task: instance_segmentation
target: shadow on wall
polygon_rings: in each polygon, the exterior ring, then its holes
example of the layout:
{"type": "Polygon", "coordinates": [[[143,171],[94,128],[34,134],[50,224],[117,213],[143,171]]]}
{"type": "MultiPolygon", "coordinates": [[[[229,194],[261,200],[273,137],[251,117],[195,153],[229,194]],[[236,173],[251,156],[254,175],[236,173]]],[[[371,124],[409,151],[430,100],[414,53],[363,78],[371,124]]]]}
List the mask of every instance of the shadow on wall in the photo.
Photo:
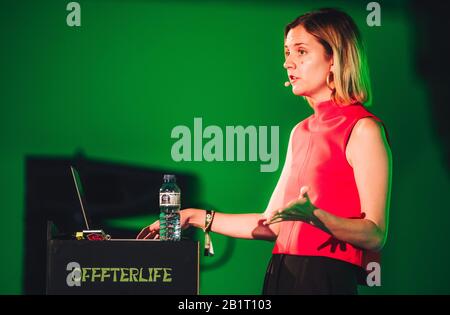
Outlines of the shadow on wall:
{"type": "Polygon", "coordinates": [[[416,29],[416,46],[414,50],[416,55],[416,68],[419,76],[423,79],[428,91],[430,101],[432,106],[431,110],[435,136],[440,142],[442,158],[448,172],[450,168],[450,157],[449,155],[450,139],[449,125],[447,121],[449,116],[450,101],[450,61],[448,56],[450,56],[450,45],[447,32],[450,28],[450,20],[448,17],[450,10],[450,4],[445,1],[439,1],[435,0],[427,1],[414,0],[411,5],[411,8],[416,29]]]}

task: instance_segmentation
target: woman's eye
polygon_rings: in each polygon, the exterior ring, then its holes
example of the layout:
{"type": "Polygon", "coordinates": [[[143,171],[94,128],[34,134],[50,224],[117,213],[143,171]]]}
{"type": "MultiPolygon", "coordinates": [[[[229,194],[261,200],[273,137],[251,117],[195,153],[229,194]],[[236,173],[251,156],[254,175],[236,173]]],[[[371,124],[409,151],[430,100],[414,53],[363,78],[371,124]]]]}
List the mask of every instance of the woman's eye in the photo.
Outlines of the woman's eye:
{"type": "Polygon", "coordinates": [[[306,51],[302,49],[301,49],[298,51],[300,55],[302,55],[306,54],[306,51]]]}
{"type": "Polygon", "coordinates": [[[285,51],[285,56],[289,56],[289,51],[285,51]]]}

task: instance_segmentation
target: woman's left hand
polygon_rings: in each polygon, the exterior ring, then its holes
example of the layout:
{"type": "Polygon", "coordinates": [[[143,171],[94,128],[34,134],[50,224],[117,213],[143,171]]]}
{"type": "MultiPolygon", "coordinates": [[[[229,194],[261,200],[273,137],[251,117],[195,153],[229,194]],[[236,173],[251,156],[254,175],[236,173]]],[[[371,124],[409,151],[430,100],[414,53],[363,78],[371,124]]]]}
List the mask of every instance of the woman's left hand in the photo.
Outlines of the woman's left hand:
{"type": "Polygon", "coordinates": [[[304,185],[301,189],[299,199],[292,201],[284,208],[272,214],[272,216],[266,219],[265,224],[270,224],[277,223],[283,221],[301,221],[312,225],[330,234],[331,234],[330,230],[326,227],[331,224],[335,217],[332,215],[318,208],[312,204],[310,200],[308,195],[309,187],[304,185]]]}

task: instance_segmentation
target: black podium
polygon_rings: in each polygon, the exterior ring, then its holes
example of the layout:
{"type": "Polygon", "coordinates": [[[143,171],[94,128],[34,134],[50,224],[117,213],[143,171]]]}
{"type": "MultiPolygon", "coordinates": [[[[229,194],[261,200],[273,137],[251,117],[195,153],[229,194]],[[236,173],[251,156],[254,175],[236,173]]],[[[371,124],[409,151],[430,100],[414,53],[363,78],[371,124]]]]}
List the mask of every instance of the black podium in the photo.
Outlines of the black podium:
{"type": "Polygon", "coordinates": [[[199,243],[195,241],[184,240],[177,242],[162,242],[158,240],[111,240],[99,241],[77,240],[56,240],[52,239],[47,242],[47,294],[171,294],[194,295],[199,293],[199,243]]]}

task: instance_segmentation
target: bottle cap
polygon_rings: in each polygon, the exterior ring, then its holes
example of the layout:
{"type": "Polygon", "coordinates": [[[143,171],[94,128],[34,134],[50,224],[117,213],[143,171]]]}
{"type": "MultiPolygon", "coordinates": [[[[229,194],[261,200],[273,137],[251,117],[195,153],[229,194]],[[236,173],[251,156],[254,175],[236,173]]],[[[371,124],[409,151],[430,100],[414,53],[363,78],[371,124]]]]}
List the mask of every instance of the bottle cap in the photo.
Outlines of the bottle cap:
{"type": "Polygon", "coordinates": [[[163,179],[165,183],[166,182],[175,182],[176,180],[176,179],[175,175],[167,174],[165,174],[163,179]]]}

